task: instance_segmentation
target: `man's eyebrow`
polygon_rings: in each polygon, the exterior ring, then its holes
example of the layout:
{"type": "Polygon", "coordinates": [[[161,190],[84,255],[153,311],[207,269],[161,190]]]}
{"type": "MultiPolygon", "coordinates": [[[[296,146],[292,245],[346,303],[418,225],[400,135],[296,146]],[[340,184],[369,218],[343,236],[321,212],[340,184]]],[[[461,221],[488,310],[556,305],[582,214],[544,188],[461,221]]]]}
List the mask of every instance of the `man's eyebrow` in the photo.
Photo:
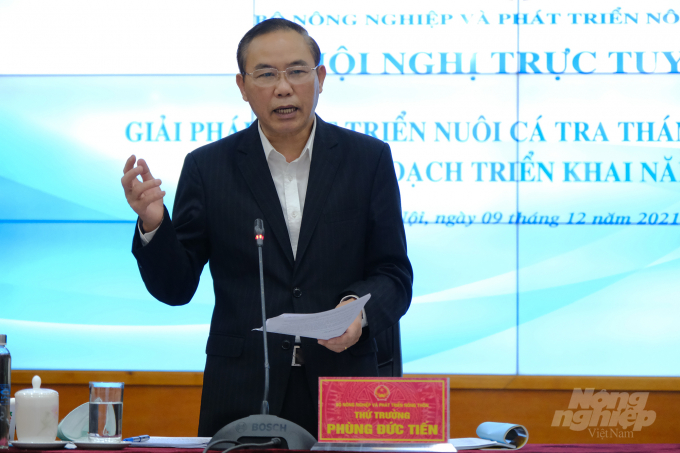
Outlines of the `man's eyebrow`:
{"type": "Polygon", "coordinates": [[[288,64],[288,67],[293,66],[307,66],[309,65],[306,60],[298,59],[300,60],[296,60],[288,64]]]}
{"type": "MultiPolygon", "coordinates": [[[[288,64],[287,67],[296,66],[307,66],[309,65],[307,61],[302,59],[298,59],[288,64]]],[[[275,68],[275,66],[271,64],[264,63],[260,63],[255,66],[254,70],[262,69],[275,68]]]]}

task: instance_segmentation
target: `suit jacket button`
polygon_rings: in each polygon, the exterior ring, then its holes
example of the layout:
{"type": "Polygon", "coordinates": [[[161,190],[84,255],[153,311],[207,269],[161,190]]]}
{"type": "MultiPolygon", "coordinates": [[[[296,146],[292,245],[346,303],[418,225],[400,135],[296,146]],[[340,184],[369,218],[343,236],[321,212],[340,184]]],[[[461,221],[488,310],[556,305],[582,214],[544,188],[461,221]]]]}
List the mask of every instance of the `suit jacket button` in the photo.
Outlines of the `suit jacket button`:
{"type": "Polygon", "coordinates": [[[296,298],[300,298],[302,296],[302,292],[300,288],[297,287],[293,289],[293,296],[296,298]]]}
{"type": "Polygon", "coordinates": [[[284,340],[282,344],[282,349],[286,350],[290,349],[291,344],[289,340],[284,340]]]}

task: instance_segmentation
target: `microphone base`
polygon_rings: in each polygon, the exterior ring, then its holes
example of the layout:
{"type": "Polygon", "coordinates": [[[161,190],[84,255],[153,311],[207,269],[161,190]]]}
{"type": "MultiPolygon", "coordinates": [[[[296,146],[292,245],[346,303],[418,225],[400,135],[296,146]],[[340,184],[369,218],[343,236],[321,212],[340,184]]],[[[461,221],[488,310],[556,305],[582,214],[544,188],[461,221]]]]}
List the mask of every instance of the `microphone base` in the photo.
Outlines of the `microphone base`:
{"type": "MultiPolygon", "coordinates": [[[[282,444],[275,448],[295,450],[310,450],[317,441],[310,433],[300,426],[292,422],[273,415],[265,415],[259,414],[250,416],[235,421],[222,428],[212,437],[210,444],[218,440],[225,441],[233,441],[243,443],[264,443],[268,442],[274,438],[281,438],[282,444]]],[[[225,446],[216,449],[225,450],[225,446]]]]}

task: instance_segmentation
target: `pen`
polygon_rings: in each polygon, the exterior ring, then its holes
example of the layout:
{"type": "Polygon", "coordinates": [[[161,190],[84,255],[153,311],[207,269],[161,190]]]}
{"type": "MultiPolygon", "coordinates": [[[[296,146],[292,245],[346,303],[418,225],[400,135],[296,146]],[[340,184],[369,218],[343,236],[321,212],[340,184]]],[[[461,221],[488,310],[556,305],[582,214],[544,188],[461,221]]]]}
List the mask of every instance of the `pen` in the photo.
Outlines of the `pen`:
{"type": "Polygon", "coordinates": [[[142,436],[137,436],[129,438],[125,438],[124,441],[135,442],[144,442],[149,440],[151,436],[147,435],[140,435],[142,436]]]}

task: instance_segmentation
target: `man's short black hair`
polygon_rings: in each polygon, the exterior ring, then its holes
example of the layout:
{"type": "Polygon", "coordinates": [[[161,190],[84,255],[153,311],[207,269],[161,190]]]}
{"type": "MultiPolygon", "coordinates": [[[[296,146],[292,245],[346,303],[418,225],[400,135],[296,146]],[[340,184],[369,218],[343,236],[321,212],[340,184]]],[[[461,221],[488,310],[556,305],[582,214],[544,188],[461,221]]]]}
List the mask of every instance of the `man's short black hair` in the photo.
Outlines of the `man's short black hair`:
{"type": "Polygon", "coordinates": [[[246,74],[245,68],[247,48],[252,40],[258,36],[282,30],[291,30],[303,36],[309,47],[314,60],[315,67],[319,65],[321,54],[319,46],[314,39],[310,36],[305,28],[291,21],[280,18],[271,18],[259,23],[252,28],[244,35],[239,44],[237,50],[237,59],[239,70],[242,75],[246,74]]]}

